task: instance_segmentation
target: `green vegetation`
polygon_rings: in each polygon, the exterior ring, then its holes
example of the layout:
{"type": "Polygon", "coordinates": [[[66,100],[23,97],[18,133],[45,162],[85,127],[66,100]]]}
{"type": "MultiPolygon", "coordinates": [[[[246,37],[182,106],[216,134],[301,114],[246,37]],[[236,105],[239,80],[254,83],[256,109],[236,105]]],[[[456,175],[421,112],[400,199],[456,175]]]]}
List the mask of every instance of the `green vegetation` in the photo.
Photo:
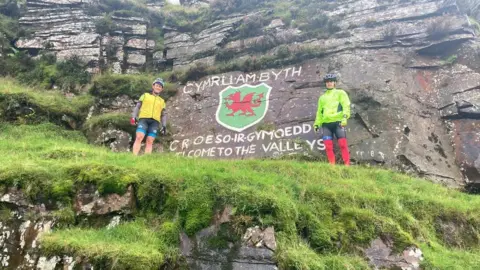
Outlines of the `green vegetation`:
{"type": "Polygon", "coordinates": [[[47,254],[59,254],[63,252],[69,252],[90,258],[96,258],[97,264],[93,267],[103,269],[109,269],[119,267],[122,269],[156,269],[168,260],[175,260],[178,256],[178,251],[170,246],[160,234],[148,227],[145,221],[138,219],[137,221],[119,225],[112,229],[85,229],[73,228],[60,231],[54,234],[46,235],[43,239],[42,243],[44,250],[47,254]],[[111,261],[102,264],[97,262],[106,259],[111,261]]]}
{"type": "MultiPolygon", "coordinates": [[[[43,87],[27,87],[20,85],[17,81],[7,78],[0,78],[0,115],[3,121],[22,123],[38,123],[47,121],[58,124],[62,126],[66,125],[70,128],[77,129],[83,128],[86,132],[95,130],[97,128],[105,128],[109,126],[115,127],[133,134],[135,129],[127,121],[130,117],[128,113],[108,113],[92,117],[83,123],[94,103],[94,97],[108,98],[125,94],[132,98],[137,99],[144,93],[150,90],[151,84],[155,77],[146,75],[142,76],[138,75],[107,75],[97,76],[90,90],[93,95],[85,94],[78,95],[68,98],[63,94],[58,91],[47,90],[43,90],[43,87]],[[68,123],[69,117],[75,122],[73,123],[68,123]]],[[[161,95],[167,100],[171,97],[176,94],[176,85],[172,83],[167,83],[164,90],[161,95]]],[[[172,75],[164,73],[167,77],[172,75]]]]}
{"type": "Polygon", "coordinates": [[[216,74],[234,71],[252,72],[254,71],[271,68],[276,68],[301,62],[305,60],[324,56],[325,54],[324,50],[315,46],[298,46],[293,50],[291,50],[285,45],[278,48],[275,54],[270,55],[266,54],[261,56],[252,56],[239,60],[235,59],[227,60],[231,52],[227,51],[220,51],[217,55],[217,64],[213,66],[209,66],[199,63],[192,65],[182,71],[176,71],[175,78],[179,81],[185,83],[189,81],[197,80],[202,77],[212,74],[216,74]]]}
{"type": "MultiPolygon", "coordinates": [[[[38,85],[42,88],[49,89],[56,86],[63,90],[70,91],[75,91],[84,86],[89,82],[89,74],[86,70],[86,65],[77,57],[73,57],[61,63],[57,63],[54,55],[42,51],[38,60],[32,59],[26,51],[19,51],[13,45],[15,41],[22,37],[30,35],[26,30],[21,28],[18,23],[18,18],[15,18],[20,14],[7,14],[10,16],[0,15],[0,75],[16,77],[21,81],[30,85],[38,85]]],[[[16,1],[9,1],[7,4],[15,3],[16,8],[16,1]]]]}
{"type": "MultiPolygon", "coordinates": [[[[2,10],[0,5],[0,55],[1,53],[0,62],[0,76],[11,75],[16,73],[20,70],[24,68],[29,65],[22,66],[22,64],[31,60],[28,58],[26,53],[22,53],[15,49],[12,45],[15,40],[28,34],[24,29],[19,26],[17,18],[18,14],[9,14],[9,16],[3,15],[8,13],[10,9],[2,10]]],[[[5,7],[9,7],[12,2],[7,2],[5,7]]],[[[16,4],[13,5],[17,8],[16,4]]]]}
{"type": "Polygon", "coordinates": [[[476,34],[476,35],[480,35],[480,22],[479,22],[472,17],[468,17],[470,24],[472,24],[474,30],[476,34]]]}
{"type": "Polygon", "coordinates": [[[290,239],[282,235],[278,238],[280,249],[277,256],[279,262],[280,269],[320,269],[324,270],[331,269],[354,269],[356,270],[371,269],[368,265],[362,258],[355,256],[344,256],[332,254],[321,256],[310,248],[307,243],[295,238],[290,239]]]}
{"type": "Polygon", "coordinates": [[[114,24],[110,15],[105,15],[105,16],[100,18],[95,21],[95,26],[96,32],[102,35],[104,35],[108,33],[110,33],[110,34],[117,30],[114,24]]]}
{"type": "MultiPolygon", "coordinates": [[[[339,167],[335,169],[324,164],[306,163],[287,161],[251,161],[237,162],[233,165],[220,161],[195,160],[156,155],[135,158],[128,154],[115,154],[85,145],[75,132],[67,132],[50,125],[6,127],[2,128],[2,141],[7,142],[1,146],[2,152],[6,154],[1,166],[0,182],[4,185],[17,185],[29,191],[29,198],[36,199],[47,190],[52,190],[51,197],[68,202],[76,185],[87,182],[96,184],[102,193],[123,192],[128,183],[136,183],[141,210],[153,211],[166,217],[171,216],[180,209],[182,227],[191,234],[208,225],[215,205],[233,204],[239,213],[253,217],[253,221],[265,226],[274,225],[281,233],[280,241],[286,241],[278,255],[282,265],[310,265],[310,267],[297,269],[316,269],[315,265],[327,266],[342,263],[356,265],[361,259],[347,255],[355,250],[356,245],[364,246],[381,233],[390,235],[395,239],[399,249],[414,243],[432,243],[445,252],[449,250],[441,245],[442,238],[434,227],[439,218],[449,218],[453,222],[464,218],[473,226],[478,226],[479,218],[475,211],[480,205],[480,201],[475,198],[422,181],[416,180],[387,171],[361,168],[350,169],[339,167]],[[75,153],[84,153],[85,158],[72,159],[70,155],[60,156],[54,159],[44,159],[62,149],[75,153]],[[12,162],[19,159],[28,160],[29,169],[12,166],[12,162]],[[308,243],[293,245],[301,237],[307,238],[308,243]],[[340,238],[343,251],[339,254],[336,245],[340,238]],[[158,200],[160,193],[164,198],[163,202],[158,200]],[[7,179],[18,179],[16,183],[7,179]],[[46,167],[54,169],[45,172],[46,167]],[[110,160],[108,165],[102,160],[110,160]],[[312,254],[305,257],[299,254],[312,254]]],[[[46,238],[48,250],[76,251],[83,255],[90,249],[112,259],[127,260],[120,254],[90,247],[103,243],[105,231],[76,229],[58,232],[46,238]],[[76,244],[84,236],[86,243],[76,244]]],[[[475,231],[464,237],[471,240],[467,247],[478,247],[478,237],[475,231]]],[[[121,244],[113,238],[111,244],[122,251],[121,244]]],[[[150,250],[151,261],[159,261],[150,250]]],[[[427,257],[427,263],[438,265],[427,257]]],[[[476,255],[468,255],[473,263],[476,255]]],[[[125,256],[135,256],[128,252],[125,256]]]]}
{"type": "MultiPolygon", "coordinates": [[[[157,76],[144,74],[140,75],[104,74],[106,75],[97,76],[93,81],[93,84],[89,91],[91,95],[102,98],[115,97],[123,95],[126,95],[137,100],[143,93],[150,91],[152,83],[157,76]]],[[[172,83],[168,83],[167,82],[161,95],[166,100],[176,94],[176,85],[172,83]]]]}
{"type": "Polygon", "coordinates": [[[2,205],[1,207],[0,205],[0,222],[7,222],[12,219],[13,215],[13,212],[8,208],[2,205]]]}
{"type": "Polygon", "coordinates": [[[52,54],[44,53],[38,60],[34,60],[28,56],[25,52],[12,49],[15,52],[7,55],[7,57],[0,61],[0,66],[4,65],[3,75],[0,71],[0,75],[16,77],[21,82],[28,85],[36,85],[43,89],[51,89],[55,86],[64,91],[68,91],[78,93],[80,89],[90,82],[90,75],[86,70],[86,65],[79,57],[74,56],[61,62],[56,63],[56,57],[52,54]]]}
{"type": "Polygon", "coordinates": [[[88,110],[93,104],[93,97],[86,95],[82,95],[76,96],[70,99],[66,99],[62,94],[52,91],[40,91],[21,86],[12,79],[4,78],[0,78],[0,103],[2,120],[16,120],[25,123],[39,122],[47,120],[58,122],[64,114],[79,120],[84,118],[88,112],[88,110]],[[30,108],[27,113],[22,112],[22,107],[30,108]]]}
{"type": "Polygon", "coordinates": [[[110,74],[105,74],[97,77],[93,80],[93,84],[89,91],[93,96],[104,98],[111,97],[115,97],[123,95],[126,95],[132,98],[138,98],[144,93],[151,89],[151,85],[154,79],[153,77],[146,75],[132,75],[110,74]]]}
{"type": "Polygon", "coordinates": [[[204,8],[185,7],[166,3],[162,10],[162,14],[165,19],[165,24],[170,27],[173,27],[177,29],[182,32],[191,32],[198,33],[202,30],[206,28],[207,25],[213,22],[213,18],[209,8],[202,7],[204,8]]]}
{"type": "Polygon", "coordinates": [[[86,66],[78,56],[74,56],[64,61],[60,62],[56,64],[56,71],[57,78],[54,83],[62,89],[69,91],[75,91],[78,85],[81,87],[86,85],[90,80],[90,74],[86,70],[86,66]]]}
{"type": "MultiPolygon", "coordinates": [[[[109,0],[88,7],[88,14],[100,17],[95,23],[97,32],[101,34],[113,33],[118,30],[115,22],[115,17],[137,17],[149,20],[148,38],[156,41],[155,51],[164,51],[162,26],[173,27],[180,31],[197,33],[204,29],[216,19],[236,11],[248,11],[259,10],[258,14],[245,18],[236,29],[231,39],[244,38],[261,34],[259,31],[274,18],[281,18],[288,26],[293,19],[297,27],[307,34],[301,39],[310,38],[327,37],[340,31],[335,23],[326,16],[318,16],[318,12],[332,9],[335,5],[331,3],[308,0],[295,0],[293,4],[288,1],[255,1],[233,0],[220,0],[213,3],[212,8],[193,8],[167,4],[159,11],[148,8],[145,1],[109,0]],[[300,5],[301,9],[291,8],[300,5]],[[269,8],[274,12],[266,12],[269,8]]],[[[0,61],[0,74],[18,78],[21,82],[31,85],[37,85],[46,89],[57,88],[76,93],[83,89],[90,81],[90,75],[85,72],[86,66],[78,58],[70,59],[63,63],[57,63],[55,58],[44,51],[40,51],[41,59],[33,60],[24,52],[9,47],[12,41],[25,33],[18,26],[15,20],[4,16],[0,18],[0,28],[5,34],[5,40],[4,57],[0,61]]],[[[293,54],[286,60],[280,59],[289,51],[281,50],[277,57],[263,56],[258,60],[254,59],[248,59],[240,63],[230,60],[234,57],[231,52],[221,50],[217,52],[208,52],[208,55],[216,54],[216,59],[221,62],[231,61],[220,66],[209,68],[208,75],[215,71],[245,70],[249,71],[297,62],[293,54]]],[[[273,35],[265,35],[249,50],[254,53],[265,52],[277,46],[278,42],[273,35]]],[[[124,90],[114,90],[112,94],[106,94],[106,90],[100,90],[94,85],[93,89],[97,96],[113,95],[124,90]]],[[[107,45],[107,59],[115,57],[116,47],[107,45]]],[[[176,93],[172,87],[165,92],[166,99],[176,93]]],[[[100,59],[100,66],[103,71],[106,67],[104,59],[100,59]]],[[[183,81],[186,76],[177,73],[178,80],[183,81]]],[[[98,84],[101,79],[96,79],[93,84],[98,84]]],[[[151,68],[151,63],[147,63],[147,69],[151,68]]]]}
{"type": "Polygon", "coordinates": [[[213,11],[216,15],[248,12],[249,11],[260,8],[265,2],[269,2],[271,1],[255,0],[216,0],[210,5],[213,11]]]}
{"type": "Polygon", "coordinates": [[[266,17],[260,14],[255,14],[244,19],[238,29],[239,35],[238,33],[238,38],[245,38],[259,35],[262,33],[263,27],[270,21],[266,17]]]}
{"type": "Polygon", "coordinates": [[[106,15],[111,15],[121,17],[132,17],[145,18],[150,20],[155,24],[159,23],[159,24],[163,23],[163,19],[158,12],[153,11],[148,8],[145,1],[127,0],[104,0],[93,5],[89,5],[87,11],[88,14],[93,16],[106,15]]]}
{"type": "Polygon", "coordinates": [[[337,7],[336,3],[329,1],[297,0],[292,1],[266,1],[266,7],[273,9],[273,18],[281,18],[287,26],[297,27],[306,33],[306,38],[326,38],[331,35],[336,33],[341,30],[336,23],[341,18],[336,18],[330,19],[326,14],[326,12],[333,10],[337,7]],[[290,25],[294,21],[295,25],[290,25]]]}
{"type": "Polygon", "coordinates": [[[88,137],[89,132],[97,130],[98,128],[102,129],[103,128],[114,128],[122,130],[127,132],[130,134],[135,134],[136,127],[131,125],[128,120],[132,116],[128,113],[106,113],[95,116],[93,116],[87,120],[83,126],[83,128],[88,137]]]}
{"type": "MultiPolygon", "coordinates": [[[[15,186],[23,190],[31,201],[37,203],[49,199],[72,205],[75,192],[87,183],[95,184],[101,194],[124,193],[129,183],[135,186],[138,207],[133,221],[110,230],[71,226],[44,236],[42,240],[43,251],[49,254],[72,253],[85,256],[105,265],[116,263],[116,267],[134,269],[151,269],[167,261],[175,262],[178,258],[178,231],[182,230],[191,235],[210,224],[214,211],[227,204],[233,206],[235,215],[233,219],[237,233],[242,233],[245,227],[253,225],[268,226],[273,225],[276,229],[279,248],[275,254],[281,269],[369,269],[358,248],[368,246],[373,239],[382,236],[392,238],[397,252],[411,245],[419,245],[425,254],[424,266],[428,269],[443,269],[448,266],[464,269],[480,268],[480,235],[476,229],[480,226],[480,198],[385,170],[360,167],[333,167],[321,162],[303,162],[291,160],[248,160],[232,162],[181,158],[166,154],[135,157],[128,153],[114,153],[87,144],[79,131],[66,131],[52,124],[16,125],[3,124],[0,128],[0,186],[15,186]],[[444,224],[457,228],[453,233],[444,224]]],[[[56,214],[64,223],[72,220],[72,212],[64,210],[56,214]]],[[[208,242],[215,247],[225,246],[224,238],[213,238],[208,242]]],[[[100,125],[102,121],[92,121],[100,125]]]]}
{"type": "MultiPolygon", "coordinates": [[[[54,56],[49,54],[48,51],[50,44],[43,44],[46,50],[34,51],[20,51],[13,47],[14,43],[18,38],[28,36],[28,32],[19,27],[18,20],[20,13],[13,13],[10,9],[10,4],[14,3],[13,7],[17,7],[16,0],[10,0],[4,5],[9,5],[9,10],[4,10],[4,6],[0,2],[0,48],[0,75],[14,77],[26,84],[39,86],[46,89],[59,88],[63,90],[77,93],[90,82],[90,74],[86,72],[87,66],[76,56],[61,62],[57,62],[54,56]],[[38,54],[41,56],[39,60],[34,60],[28,53],[38,54]]],[[[146,19],[149,23],[150,30],[148,36],[157,42],[158,46],[154,49],[159,50],[163,46],[161,29],[164,24],[164,16],[160,12],[149,9],[144,1],[114,0],[105,0],[92,5],[88,5],[87,13],[99,17],[95,22],[97,32],[103,35],[120,30],[126,30],[119,27],[115,20],[122,17],[136,17],[142,19],[146,19]]],[[[107,58],[112,57],[113,47],[107,45],[107,58]]],[[[100,68],[105,68],[104,59],[100,59],[100,68]]]]}
{"type": "Polygon", "coordinates": [[[457,60],[457,55],[451,55],[449,56],[443,60],[442,61],[442,65],[445,65],[450,66],[454,64],[457,60]]]}
{"type": "Polygon", "coordinates": [[[161,51],[165,50],[164,49],[164,41],[163,34],[161,30],[162,29],[154,28],[148,28],[147,31],[147,35],[148,39],[153,40],[155,41],[155,45],[154,52],[161,51]]]}

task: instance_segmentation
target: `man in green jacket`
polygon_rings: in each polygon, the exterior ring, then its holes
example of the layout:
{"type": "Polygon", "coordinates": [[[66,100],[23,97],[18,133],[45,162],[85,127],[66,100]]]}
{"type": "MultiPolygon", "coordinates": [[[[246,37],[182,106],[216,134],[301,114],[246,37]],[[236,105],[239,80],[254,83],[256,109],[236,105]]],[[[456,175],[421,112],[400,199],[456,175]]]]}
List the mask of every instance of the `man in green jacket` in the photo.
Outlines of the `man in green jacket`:
{"type": "Polygon", "coordinates": [[[344,163],[346,166],[350,166],[350,158],[346,136],[346,129],[347,121],[350,117],[350,101],[346,92],[341,89],[336,89],[337,78],[335,74],[327,74],[323,79],[327,89],[325,93],[319,97],[316,118],[314,124],[314,128],[316,132],[320,131],[323,136],[323,141],[326,148],[327,157],[330,164],[335,164],[335,155],[333,151],[333,138],[334,134],[337,139],[344,163]]]}

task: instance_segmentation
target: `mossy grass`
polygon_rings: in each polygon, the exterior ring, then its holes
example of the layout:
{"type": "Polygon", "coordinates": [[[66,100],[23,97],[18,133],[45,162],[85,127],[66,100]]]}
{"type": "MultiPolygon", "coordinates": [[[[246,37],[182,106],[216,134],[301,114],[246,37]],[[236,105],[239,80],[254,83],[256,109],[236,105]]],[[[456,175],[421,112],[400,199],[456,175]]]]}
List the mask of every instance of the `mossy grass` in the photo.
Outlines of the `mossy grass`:
{"type": "Polygon", "coordinates": [[[73,253],[90,258],[94,258],[99,269],[156,269],[166,261],[174,259],[178,256],[178,251],[170,245],[160,233],[152,230],[142,218],[137,220],[119,225],[111,229],[103,228],[104,229],[73,228],[61,230],[53,234],[47,234],[42,239],[42,247],[45,253],[50,254],[73,253]],[[103,265],[99,265],[98,261],[103,262],[103,265]]]}
{"type": "Polygon", "coordinates": [[[135,126],[130,125],[130,121],[126,121],[132,116],[128,113],[122,113],[114,112],[112,113],[106,113],[94,116],[88,119],[83,126],[84,130],[88,132],[96,129],[97,128],[105,128],[112,127],[129,132],[132,135],[135,131],[135,126]]]}
{"type": "MultiPolygon", "coordinates": [[[[128,223],[124,233],[129,235],[131,227],[165,232],[140,245],[149,252],[125,252],[120,240],[105,238],[109,231],[84,228],[61,229],[44,238],[46,249],[108,258],[128,266],[134,261],[145,262],[142,266],[149,270],[151,261],[160,264],[170,257],[164,253],[162,244],[152,248],[149,241],[160,241],[169,252],[177,246],[176,232],[183,230],[191,235],[210,225],[216,209],[228,204],[234,207],[236,216],[250,217],[250,223],[265,226],[273,225],[279,234],[279,250],[276,256],[280,265],[290,269],[347,269],[340,265],[350,265],[362,270],[366,263],[358,252],[358,247],[367,247],[373,239],[382,236],[393,238],[397,252],[412,244],[426,249],[425,265],[432,269],[446,265],[455,265],[455,261],[463,257],[462,267],[477,267],[480,258],[477,252],[480,244],[478,232],[467,228],[478,228],[480,224],[480,198],[387,170],[357,166],[348,168],[341,166],[333,167],[321,162],[304,162],[292,160],[248,160],[232,162],[182,158],[167,154],[135,157],[128,153],[113,153],[101,148],[86,144],[84,136],[79,131],[66,131],[52,124],[16,125],[3,124],[0,133],[0,185],[5,186],[16,186],[23,190],[32,202],[54,199],[71,206],[76,189],[87,183],[95,184],[101,194],[116,193],[122,194],[130,183],[135,185],[139,213],[150,213],[163,219],[160,226],[132,224],[128,223]],[[441,224],[447,222],[457,224],[459,232],[452,237],[445,237],[441,224]],[[92,246],[106,247],[108,242],[114,247],[109,250],[92,246]],[[85,238],[83,243],[77,238],[85,238]]],[[[57,214],[65,221],[72,220],[71,212],[57,214]]],[[[221,241],[212,241],[221,246],[221,241]]]]}
{"type": "Polygon", "coordinates": [[[0,103],[4,110],[14,103],[28,105],[40,111],[31,117],[37,118],[42,115],[47,117],[60,117],[65,114],[75,118],[80,119],[86,116],[89,108],[93,105],[94,99],[88,95],[78,95],[68,100],[64,95],[56,91],[51,91],[39,90],[33,87],[26,87],[19,84],[14,79],[4,78],[0,78],[0,103]]]}
{"type": "MultiPolygon", "coordinates": [[[[93,83],[89,91],[90,94],[96,97],[103,98],[110,98],[125,95],[133,99],[137,99],[146,92],[150,92],[151,90],[152,82],[159,76],[148,74],[137,74],[133,75],[127,74],[103,74],[105,75],[100,75],[94,78],[93,83]]],[[[161,95],[166,99],[176,94],[176,85],[172,83],[165,83],[164,90],[161,95]]],[[[166,81],[167,78],[162,78],[166,81]]],[[[159,75],[165,75],[165,73],[159,75]]]]}

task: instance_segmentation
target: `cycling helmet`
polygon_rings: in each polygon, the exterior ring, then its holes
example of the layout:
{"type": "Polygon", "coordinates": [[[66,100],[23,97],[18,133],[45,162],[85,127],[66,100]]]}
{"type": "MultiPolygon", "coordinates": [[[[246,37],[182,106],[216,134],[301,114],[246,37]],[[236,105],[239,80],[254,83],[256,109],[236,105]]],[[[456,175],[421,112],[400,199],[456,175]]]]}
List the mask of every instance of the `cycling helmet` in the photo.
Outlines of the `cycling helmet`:
{"type": "Polygon", "coordinates": [[[163,88],[164,85],[164,83],[163,79],[159,78],[157,78],[152,84],[152,85],[156,84],[160,84],[163,88]]]}
{"type": "Polygon", "coordinates": [[[332,81],[336,82],[337,80],[337,76],[334,74],[326,74],[323,79],[324,82],[331,81],[332,81]]]}

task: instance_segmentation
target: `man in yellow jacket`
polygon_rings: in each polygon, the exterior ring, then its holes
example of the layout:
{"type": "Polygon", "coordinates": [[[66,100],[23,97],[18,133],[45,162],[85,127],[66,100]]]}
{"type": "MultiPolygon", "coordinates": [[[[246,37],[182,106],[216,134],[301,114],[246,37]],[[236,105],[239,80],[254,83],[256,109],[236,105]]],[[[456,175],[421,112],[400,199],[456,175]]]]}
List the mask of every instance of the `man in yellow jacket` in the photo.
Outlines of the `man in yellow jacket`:
{"type": "Polygon", "coordinates": [[[160,77],[152,83],[152,92],[144,94],[140,97],[132,114],[130,121],[132,125],[138,124],[136,132],[136,139],[133,146],[133,154],[137,156],[141,148],[141,144],[145,136],[147,136],[146,142],[145,153],[149,155],[152,151],[152,145],[159,131],[160,123],[161,121],[162,126],[160,130],[160,134],[165,135],[166,133],[166,123],[165,102],[159,95],[163,89],[164,85],[164,82],[160,77]]]}
{"type": "Polygon", "coordinates": [[[347,121],[350,117],[350,101],[348,95],[344,90],[336,88],[337,78],[335,74],[328,74],[323,78],[327,89],[325,93],[319,97],[316,118],[314,124],[314,128],[316,132],[320,131],[323,136],[323,141],[326,148],[327,157],[330,164],[335,164],[335,155],[333,151],[333,136],[336,136],[341,152],[343,161],[346,166],[350,166],[350,158],[346,136],[346,129],[347,121]]]}

